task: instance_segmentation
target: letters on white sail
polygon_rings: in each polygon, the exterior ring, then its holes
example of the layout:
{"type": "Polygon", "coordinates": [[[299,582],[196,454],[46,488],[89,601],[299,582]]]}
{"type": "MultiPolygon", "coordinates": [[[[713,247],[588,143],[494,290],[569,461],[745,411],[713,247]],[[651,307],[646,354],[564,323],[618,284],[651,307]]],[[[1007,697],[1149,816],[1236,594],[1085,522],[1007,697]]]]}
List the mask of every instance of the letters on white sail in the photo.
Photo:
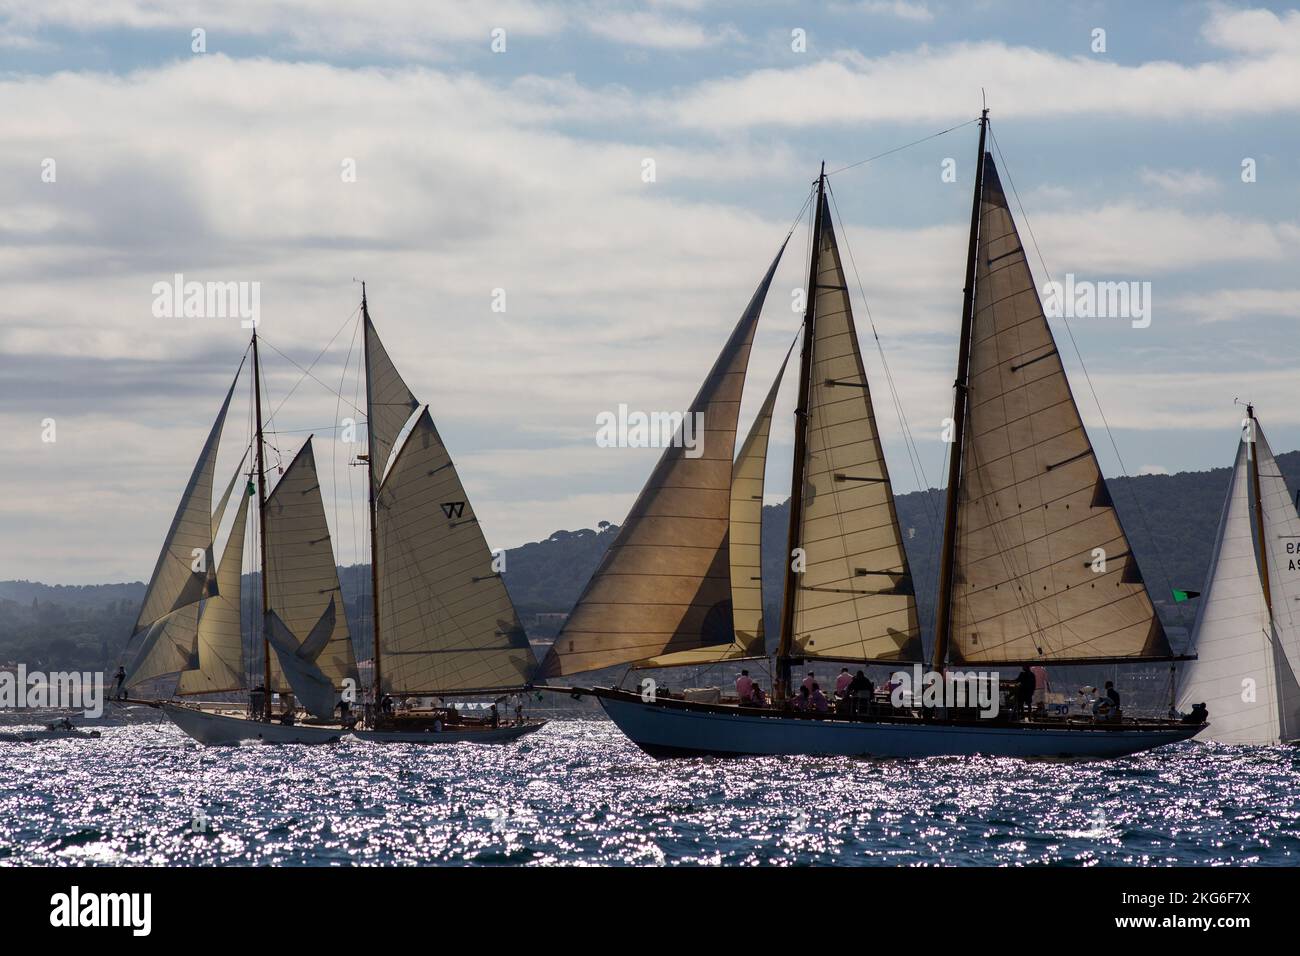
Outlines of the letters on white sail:
{"type": "Polygon", "coordinates": [[[380,580],[379,601],[381,679],[384,692],[406,694],[515,689],[531,682],[537,662],[502,579],[493,566],[493,556],[455,468],[426,408],[417,418],[380,489],[377,505],[380,580]]]}
{"type": "Polygon", "coordinates": [[[991,156],[986,154],[977,265],[953,593],[950,658],[955,663],[1169,657],[1171,651],[1110,498],[1073,397],[991,156]]]}
{"type": "Polygon", "coordinates": [[[897,519],[891,485],[877,428],[828,203],[823,203],[807,413],[806,458],[799,545],[805,553],[805,571],[799,576],[795,607],[792,656],[808,658],[903,660],[919,660],[921,647],[913,584],[897,519]]]}
{"type": "Polygon", "coordinates": [[[265,545],[268,600],[268,639],[276,652],[276,659],[292,689],[317,716],[328,717],[346,680],[358,678],[355,659],[348,627],[310,437],[281,477],[265,504],[265,545]],[[334,695],[325,714],[317,713],[310,701],[320,702],[314,684],[302,682],[303,674],[328,683],[334,695]]]}
{"type": "Polygon", "coordinates": [[[753,336],[769,286],[780,257],[779,251],[710,371],[687,414],[702,417],[703,429],[692,455],[677,442],[666,449],[541,666],[544,676],[554,677],[711,646],[730,645],[734,637],[728,540],[732,485],[732,468],[739,406],[753,336]]]}

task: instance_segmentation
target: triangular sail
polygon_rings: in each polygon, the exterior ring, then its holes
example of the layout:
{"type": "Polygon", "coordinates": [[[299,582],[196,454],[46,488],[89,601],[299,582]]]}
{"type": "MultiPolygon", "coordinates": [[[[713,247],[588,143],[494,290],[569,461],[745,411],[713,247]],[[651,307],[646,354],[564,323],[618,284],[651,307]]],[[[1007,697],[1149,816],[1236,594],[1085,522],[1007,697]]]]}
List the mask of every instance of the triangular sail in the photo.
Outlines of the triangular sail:
{"type": "Polygon", "coordinates": [[[847,285],[827,201],[823,202],[807,413],[804,483],[798,547],[803,548],[804,562],[795,597],[791,657],[866,660],[919,660],[920,636],[914,590],[852,314],[847,285]]]}
{"type": "Polygon", "coordinates": [[[195,603],[180,608],[164,616],[149,626],[127,671],[124,687],[130,691],[162,678],[175,676],[186,669],[195,666],[195,644],[199,605],[195,603]]]}
{"type": "Polygon", "coordinates": [[[210,596],[215,582],[215,569],[213,560],[212,501],[213,476],[220,438],[239,372],[237,372],[208,436],[185,489],[159,556],[132,634],[137,634],[168,614],[210,596]],[[203,561],[196,564],[201,554],[203,561]]]}
{"type": "Polygon", "coordinates": [[[980,663],[1171,657],[1171,651],[1110,497],[1069,386],[991,155],[985,154],[961,483],[958,503],[956,559],[952,597],[950,661],[980,663]]]}
{"type": "Polygon", "coordinates": [[[367,314],[364,320],[366,342],[369,451],[373,464],[372,471],[376,488],[380,484],[393,447],[403,428],[419,405],[394,365],[367,314]]]}
{"type": "Polygon", "coordinates": [[[733,455],[741,394],[753,336],[767,292],[784,247],[784,243],[711,369],[687,414],[703,428],[696,428],[694,450],[675,440],[665,451],[542,664],[543,676],[556,677],[708,646],[731,644],[734,635],[728,546],[733,455]]]}
{"type": "MultiPolygon", "coordinates": [[[[1272,614],[1281,646],[1293,671],[1300,674],[1300,518],[1293,498],[1261,428],[1255,426],[1261,500],[1272,601],[1272,614]]],[[[1300,736],[1300,723],[1291,728],[1300,736]]]]}
{"type": "Polygon", "coordinates": [[[458,473],[426,408],[419,416],[396,457],[377,499],[380,582],[380,644],[383,692],[400,694],[511,690],[531,683],[537,662],[458,473]]]}
{"type": "Polygon", "coordinates": [[[324,679],[335,693],[335,704],[346,680],[357,681],[357,671],[353,647],[347,624],[332,545],[321,494],[311,438],[307,440],[265,502],[265,569],[268,598],[268,636],[289,686],[310,709],[312,688],[295,681],[304,673],[324,679]]]}
{"type": "Polygon", "coordinates": [[[242,493],[217,573],[217,594],[204,603],[197,630],[197,668],[182,672],[177,689],[178,695],[225,692],[244,688],[246,684],[243,649],[241,606],[241,590],[242,562],[249,504],[252,490],[242,472],[242,462],[223,498],[223,507],[237,483],[242,493]]]}
{"type": "Polygon", "coordinates": [[[1210,727],[1201,735],[1220,742],[1265,745],[1278,742],[1280,733],[1280,712],[1269,619],[1257,563],[1252,527],[1251,486],[1247,442],[1240,442],[1205,587],[1190,643],[1198,658],[1184,666],[1180,679],[1178,709],[1188,712],[1195,703],[1206,703],[1210,716],[1210,727]]]}
{"type": "Polygon", "coordinates": [[[762,657],[766,654],[763,616],[761,550],[763,499],[770,427],[777,395],[789,358],[788,352],[738,454],[733,467],[728,544],[733,612],[733,637],[732,642],[654,657],[644,662],[644,667],[661,667],[699,665],[740,657],[762,657]]]}

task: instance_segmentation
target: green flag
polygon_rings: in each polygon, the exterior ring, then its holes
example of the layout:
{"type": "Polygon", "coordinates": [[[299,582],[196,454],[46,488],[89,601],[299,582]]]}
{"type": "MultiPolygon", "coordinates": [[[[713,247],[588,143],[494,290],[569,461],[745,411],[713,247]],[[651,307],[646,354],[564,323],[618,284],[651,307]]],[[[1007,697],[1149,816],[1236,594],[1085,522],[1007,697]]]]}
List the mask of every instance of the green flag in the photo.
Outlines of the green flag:
{"type": "Polygon", "coordinates": [[[1173,596],[1176,603],[1182,603],[1199,596],[1201,592],[1197,591],[1189,590],[1173,589],[1173,596]]]}

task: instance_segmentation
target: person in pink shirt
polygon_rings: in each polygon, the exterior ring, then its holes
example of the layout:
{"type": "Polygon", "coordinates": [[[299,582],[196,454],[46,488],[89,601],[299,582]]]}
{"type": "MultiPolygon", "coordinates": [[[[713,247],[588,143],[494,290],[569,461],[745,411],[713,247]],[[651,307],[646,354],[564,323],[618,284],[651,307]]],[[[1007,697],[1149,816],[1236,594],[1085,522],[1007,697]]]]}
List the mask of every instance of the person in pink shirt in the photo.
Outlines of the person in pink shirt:
{"type": "Polygon", "coordinates": [[[738,696],[741,703],[748,703],[751,698],[753,690],[753,682],[749,674],[747,669],[742,669],[740,676],[738,676],[735,682],[735,688],[738,696]]]}
{"type": "Polygon", "coordinates": [[[814,681],[810,695],[810,702],[813,710],[819,713],[825,713],[829,711],[829,702],[827,698],[820,688],[814,681]]]}
{"type": "Polygon", "coordinates": [[[814,672],[810,670],[801,685],[807,689],[810,694],[816,682],[814,672]]]}
{"type": "Polygon", "coordinates": [[[837,697],[843,698],[847,696],[848,689],[853,679],[847,667],[843,667],[836,680],[835,687],[835,692],[837,697]]]}

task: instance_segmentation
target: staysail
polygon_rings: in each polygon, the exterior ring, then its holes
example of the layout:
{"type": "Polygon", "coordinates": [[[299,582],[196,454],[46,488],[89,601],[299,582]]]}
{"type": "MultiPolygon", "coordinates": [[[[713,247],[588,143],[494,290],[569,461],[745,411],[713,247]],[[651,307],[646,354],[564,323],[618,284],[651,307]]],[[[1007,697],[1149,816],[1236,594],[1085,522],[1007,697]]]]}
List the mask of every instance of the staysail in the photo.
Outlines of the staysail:
{"type": "Polygon", "coordinates": [[[974,296],[951,603],[949,659],[953,664],[1169,658],[1172,654],[1106,486],[1074,400],[991,155],[985,153],[974,296]]]}
{"type": "Polygon", "coordinates": [[[241,607],[241,582],[245,536],[250,498],[253,492],[242,472],[242,461],[214,515],[214,537],[217,522],[234,488],[238,486],[241,493],[235,516],[217,572],[217,594],[204,603],[197,629],[197,667],[181,673],[176,693],[181,696],[239,690],[245,687],[241,607]]]}
{"type": "Polygon", "coordinates": [[[454,465],[426,407],[413,425],[378,493],[377,506],[381,680],[383,693],[406,694],[513,690],[531,683],[537,662],[454,465]]]}
{"type": "Polygon", "coordinates": [[[847,286],[827,200],[823,196],[808,393],[803,488],[797,545],[804,553],[804,567],[797,579],[790,655],[796,659],[915,660],[920,656],[920,634],[913,586],[854,323],[847,286]]]}
{"type": "Polygon", "coordinates": [[[728,535],[728,549],[732,599],[733,635],[731,642],[657,656],[646,660],[642,666],[649,668],[706,664],[734,658],[765,656],[761,552],[763,495],[770,428],[776,400],[789,358],[788,352],[733,464],[728,535]]]}
{"type": "Polygon", "coordinates": [[[195,604],[213,593],[216,578],[213,564],[212,499],[213,478],[218,448],[226,416],[239,375],[237,371],[185,489],[159,556],[132,633],[137,634],[170,613],[191,604],[195,604]]]}
{"type": "MultiPolygon", "coordinates": [[[[1255,449],[1258,456],[1258,477],[1271,597],[1271,613],[1279,647],[1286,659],[1284,663],[1291,674],[1284,674],[1280,684],[1295,683],[1295,675],[1300,674],[1300,517],[1294,500],[1261,428],[1255,419],[1255,449]]],[[[1300,735],[1300,721],[1293,716],[1285,730],[1289,739],[1300,735]]]]}
{"type": "Polygon", "coordinates": [[[126,669],[125,689],[133,690],[159,678],[171,677],[195,665],[194,651],[199,609],[199,604],[193,603],[182,607],[163,616],[148,627],[132,662],[126,669]]]}
{"type": "Polygon", "coordinates": [[[784,242],[687,412],[696,426],[694,449],[676,440],[666,449],[541,666],[543,676],[554,677],[711,646],[732,644],[734,635],[728,541],[736,429],[741,395],[753,336],[770,283],[785,247],[784,242]]]}
{"type": "Polygon", "coordinates": [[[311,712],[322,719],[330,717],[347,680],[357,681],[357,670],[314,458],[310,436],[265,502],[265,569],[268,597],[267,636],[288,685],[311,712]]]}

